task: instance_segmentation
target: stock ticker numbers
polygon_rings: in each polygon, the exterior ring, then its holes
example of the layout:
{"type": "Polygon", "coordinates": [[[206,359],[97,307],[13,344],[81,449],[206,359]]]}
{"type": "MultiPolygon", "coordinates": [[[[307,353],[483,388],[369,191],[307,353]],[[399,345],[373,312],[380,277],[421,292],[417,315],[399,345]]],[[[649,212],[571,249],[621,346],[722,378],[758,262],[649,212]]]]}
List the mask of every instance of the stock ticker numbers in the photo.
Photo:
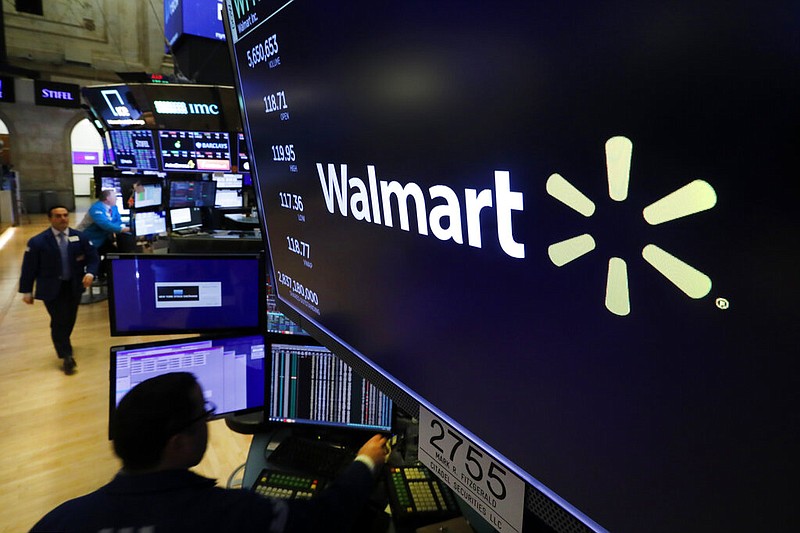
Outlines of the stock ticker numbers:
{"type": "Polygon", "coordinates": [[[248,65],[251,69],[262,63],[268,63],[269,68],[274,68],[280,65],[280,57],[277,56],[279,49],[277,34],[273,34],[246,51],[248,65]]]}
{"type": "MultiPolygon", "coordinates": [[[[295,145],[291,143],[278,143],[270,145],[272,163],[280,164],[274,170],[284,177],[284,181],[289,189],[278,191],[278,204],[281,209],[291,213],[298,223],[305,223],[304,203],[302,195],[290,189],[296,182],[287,177],[298,173],[297,156],[295,145]]],[[[265,90],[261,97],[265,117],[278,117],[283,124],[290,120],[289,103],[286,92],[281,86],[279,70],[264,71],[265,84],[260,86],[265,90]]],[[[246,50],[248,65],[251,69],[257,65],[266,63],[271,70],[280,65],[278,35],[273,33],[246,50]]],[[[316,292],[282,271],[279,275],[279,283],[289,289],[291,297],[318,315],[319,298],[316,292]]],[[[286,235],[286,250],[293,256],[298,258],[306,269],[314,268],[311,259],[311,244],[302,237],[303,229],[302,225],[297,228],[297,235],[286,235]]],[[[276,129],[270,128],[270,135],[278,136],[283,135],[278,125],[276,129]]]]}
{"type": "Polygon", "coordinates": [[[289,289],[291,297],[307,308],[319,315],[320,313],[318,306],[320,302],[318,294],[310,288],[306,287],[301,283],[295,280],[290,276],[278,270],[276,276],[279,284],[289,289]]]}
{"type": "Polygon", "coordinates": [[[265,103],[265,113],[272,113],[276,111],[280,111],[288,109],[288,105],[286,101],[286,96],[284,91],[277,91],[276,93],[267,95],[263,97],[264,105],[265,103]]]}

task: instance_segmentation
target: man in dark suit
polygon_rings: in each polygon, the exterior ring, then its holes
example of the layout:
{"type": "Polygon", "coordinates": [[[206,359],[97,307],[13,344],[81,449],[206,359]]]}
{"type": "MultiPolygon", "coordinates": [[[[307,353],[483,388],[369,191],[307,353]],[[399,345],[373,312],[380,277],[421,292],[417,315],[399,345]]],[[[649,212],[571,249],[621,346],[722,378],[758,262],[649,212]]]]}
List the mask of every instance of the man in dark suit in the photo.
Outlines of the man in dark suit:
{"type": "Polygon", "coordinates": [[[90,286],[98,270],[99,258],[97,251],[83,234],[69,227],[69,213],[65,206],[54,206],[47,211],[51,227],[30,239],[24,255],[18,291],[23,294],[23,302],[33,305],[34,299],[33,289],[35,284],[35,298],[43,301],[51,319],[51,335],[58,357],[63,360],[63,369],[66,375],[72,374],[76,365],[73,354],[70,338],[76,319],[81,296],[85,289],[90,286]]]}
{"type": "Polygon", "coordinates": [[[251,490],[229,490],[215,486],[215,480],[202,477],[188,470],[200,462],[206,450],[208,435],[207,420],[214,412],[214,406],[205,400],[202,390],[192,373],[176,372],[153,377],[138,384],[123,397],[112,416],[110,428],[115,452],[122,460],[122,470],[112,481],[94,492],[65,502],[50,512],[32,527],[32,532],[138,531],[169,532],[175,531],[296,532],[337,532],[352,531],[375,485],[375,476],[386,460],[386,438],[376,434],[362,446],[353,462],[339,474],[333,483],[311,499],[277,499],[264,497],[251,490]]]}

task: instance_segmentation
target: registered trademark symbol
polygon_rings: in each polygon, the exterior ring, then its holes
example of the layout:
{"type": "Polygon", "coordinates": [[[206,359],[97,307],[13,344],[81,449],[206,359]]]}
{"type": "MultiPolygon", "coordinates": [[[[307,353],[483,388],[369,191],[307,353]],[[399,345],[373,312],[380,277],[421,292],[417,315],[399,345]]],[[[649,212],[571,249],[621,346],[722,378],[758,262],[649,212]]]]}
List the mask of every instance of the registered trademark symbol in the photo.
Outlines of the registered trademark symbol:
{"type": "Polygon", "coordinates": [[[715,302],[717,307],[722,310],[726,310],[730,307],[730,303],[727,299],[720,297],[718,298],[717,298],[715,302]]]}

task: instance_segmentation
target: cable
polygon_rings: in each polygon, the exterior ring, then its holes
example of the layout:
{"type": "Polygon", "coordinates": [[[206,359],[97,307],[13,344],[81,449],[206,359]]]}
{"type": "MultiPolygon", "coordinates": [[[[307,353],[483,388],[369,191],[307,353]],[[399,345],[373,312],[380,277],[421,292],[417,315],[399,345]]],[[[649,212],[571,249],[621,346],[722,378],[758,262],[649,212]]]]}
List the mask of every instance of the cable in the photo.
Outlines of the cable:
{"type": "Polygon", "coordinates": [[[234,484],[234,481],[238,474],[245,469],[247,463],[243,463],[233,470],[228,479],[226,484],[226,488],[231,489],[239,489],[243,488],[241,479],[237,485],[234,484]]]}

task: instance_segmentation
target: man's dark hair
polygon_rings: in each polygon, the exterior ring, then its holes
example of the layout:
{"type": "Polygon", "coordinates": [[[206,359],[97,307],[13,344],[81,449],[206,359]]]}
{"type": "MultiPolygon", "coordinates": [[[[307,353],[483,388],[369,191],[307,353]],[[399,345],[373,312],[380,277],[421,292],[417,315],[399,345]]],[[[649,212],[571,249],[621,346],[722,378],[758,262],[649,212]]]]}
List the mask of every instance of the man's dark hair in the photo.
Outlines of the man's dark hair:
{"type": "Polygon", "coordinates": [[[103,189],[98,196],[98,200],[103,201],[107,200],[111,195],[116,195],[116,191],[113,189],[103,189]]]}
{"type": "Polygon", "coordinates": [[[58,204],[49,207],[47,211],[48,218],[52,218],[52,214],[53,210],[61,208],[67,210],[69,213],[69,209],[66,206],[58,204]]]}
{"type": "Polygon", "coordinates": [[[176,372],[155,377],[139,383],[122,398],[111,419],[111,437],[113,441],[115,453],[120,457],[126,470],[135,471],[147,470],[156,466],[170,437],[185,429],[197,411],[196,400],[192,399],[192,391],[198,385],[194,375],[184,372],[176,372]]]}

